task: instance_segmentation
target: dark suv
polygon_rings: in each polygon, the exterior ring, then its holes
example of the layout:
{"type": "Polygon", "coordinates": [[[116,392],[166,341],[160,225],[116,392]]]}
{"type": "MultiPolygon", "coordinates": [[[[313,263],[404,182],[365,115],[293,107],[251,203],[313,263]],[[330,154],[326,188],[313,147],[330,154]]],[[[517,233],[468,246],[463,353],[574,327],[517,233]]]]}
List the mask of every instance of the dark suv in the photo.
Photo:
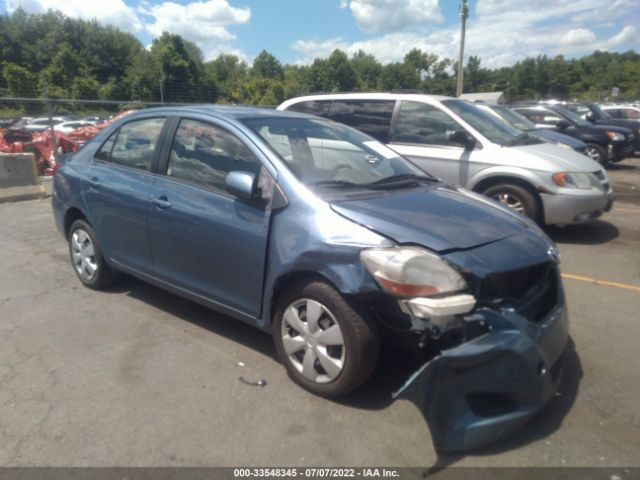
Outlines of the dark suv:
{"type": "Polygon", "coordinates": [[[586,102],[582,103],[578,102],[567,102],[562,104],[562,107],[575,113],[585,120],[597,125],[610,125],[628,128],[634,133],[634,141],[633,143],[635,151],[640,151],[640,123],[635,120],[620,118],[615,118],[597,104],[586,102]]]}
{"type": "Polygon", "coordinates": [[[524,104],[515,104],[510,107],[520,113],[536,124],[537,128],[549,128],[581,140],[587,144],[587,155],[604,166],[624,159],[633,153],[635,136],[631,130],[624,127],[609,125],[594,125],[572,112],[556,105],[524,104]]]}

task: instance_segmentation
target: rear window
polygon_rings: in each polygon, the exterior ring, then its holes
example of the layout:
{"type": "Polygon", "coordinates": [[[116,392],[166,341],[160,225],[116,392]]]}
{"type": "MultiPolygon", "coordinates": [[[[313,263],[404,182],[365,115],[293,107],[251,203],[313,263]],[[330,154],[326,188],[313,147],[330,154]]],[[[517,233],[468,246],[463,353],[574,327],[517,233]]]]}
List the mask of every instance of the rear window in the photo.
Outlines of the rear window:
{"type": "Polygon", "coordinates": [[[395,101],[391,100],[334,100],[331,105],[329,116],[331,120],[348,125],[365,133],[383,143],[388,143],[389,141],[391,119],[395,105],[395,101]]]}
{"type": "Polygon", "coordinates": [[[327,117],[330,109],[331,101],[329,100],[309,100],[296,103],[286,108],[288,109],[286,110],[295,112],[315,115],[325,117],[327,117]]]}

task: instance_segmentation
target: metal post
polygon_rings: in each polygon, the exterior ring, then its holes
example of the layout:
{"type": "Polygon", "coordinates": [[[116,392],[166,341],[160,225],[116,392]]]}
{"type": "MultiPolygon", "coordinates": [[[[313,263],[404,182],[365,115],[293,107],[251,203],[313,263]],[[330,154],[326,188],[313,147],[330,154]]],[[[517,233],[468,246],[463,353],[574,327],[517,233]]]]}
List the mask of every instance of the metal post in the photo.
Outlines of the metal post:
{"type": "Polygon", "coordinates": [[[460,11],[461,24],[460,45],[457,76],[457,83],[456,96],[458,97],[462,94],[463,90],[463,80],[464,58],[464,49],[465,33],[466,19],[468,18],[469,4],[468,0],[461,0],[460,11]]]}
{"type": "MultiPolygon", "coordinates": [[[[58,151],[57,140],[52,117],[53,113],[52,104],[48,96],[48,86],[49,85],[45,84],[44,91],[45,100],[47,108],[48,117],[51,136],[51,140],[53,149],[53,154],[57,166],[60,160],[58,151]]],[[[44,160],[49,161],[49,158],[44,160]]]]}
{"type": "Polygon", "coordinates": [[[163,105],[164,103],[164,97],[163,88],[164,78],[165,80],[164,74],[163,74],[159,82],[160,90],[160,100],[163,105]]]}

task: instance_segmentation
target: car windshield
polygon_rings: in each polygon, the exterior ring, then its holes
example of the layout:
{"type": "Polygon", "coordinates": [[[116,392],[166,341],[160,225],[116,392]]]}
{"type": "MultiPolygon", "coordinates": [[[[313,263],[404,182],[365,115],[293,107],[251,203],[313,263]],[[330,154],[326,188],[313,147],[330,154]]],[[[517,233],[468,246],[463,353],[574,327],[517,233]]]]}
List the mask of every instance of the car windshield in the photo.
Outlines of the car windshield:
{"type": "Polygon", "coordinates": [[[595,114],[597,119],[607,119],[612,118],[610,114],[600,107],[600,106],[596,104],[592,104],[591,103],[590,108],[595,114]]]}
{"type": "Polygon", "coordinates": [[[574,124],[583,127],[592,125],[589,122],[583,119],[578,115],[566,109],[559,107],[554,107],[553,111],[562,116],[569,121],[574,124]]]}
{"type": "Polygon", "coordinates": [[[262,117],[246,119],[242,122],[263,138],[268,144],[284,161],[294,175],[305,184],[326,187],[381,186],[386,181],[414,178],[434,179],[375,139],[352,128],[323,119],[298,117],[262,117]]]}
{"type": "Polygon", "coordinates": [[[520,130],[524,131],[528,131],[535,130],[536,128],[535,124],[521,114],[510,109],[510,108],[494,105],[488,107],[498,115],[504,120],[512,126],[520,130]]]}
{"type": "Polygon", "coordinates": [[[529,136],[524,137],[521,131],[507,123],[498,119],[492,114],[481,109],[469,102],[462,100],[446,100],[441,103],[458,115],[476,130],[492,142],[504,146],[513,146],[519,144],[523,140],[529,140],[529,136]]]}

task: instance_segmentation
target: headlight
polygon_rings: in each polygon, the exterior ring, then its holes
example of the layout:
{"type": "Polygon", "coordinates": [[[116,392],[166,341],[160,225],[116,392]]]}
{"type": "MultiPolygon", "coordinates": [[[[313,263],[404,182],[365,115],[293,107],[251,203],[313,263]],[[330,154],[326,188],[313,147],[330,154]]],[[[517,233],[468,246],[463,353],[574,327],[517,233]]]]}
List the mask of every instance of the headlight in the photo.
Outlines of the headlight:
{"type": "Polygon", "coordinates": [[[363,263],[368,271],[382,288],[391,295],[399,297],[423,297],[457,292],[467,289],[467,284],[458,272],[451,267],[439,256],[424,249],[416,247],[396,247],[392,248],[375,248],[362,250],[360,256],[363,263]]]}
{"type": "Polygon", "coordinates": [[[624,141],[626,137],[622,134],[617,132],[610,131],[606,131],[606,135],[608,136],[611,141],[624,141]]]}
{"type": "Polygon", "coordinates": [[[552,175],[552,178],[555,184],[559,186],[568,188],[587,189],[591,188],[593,184],[592,178],[592,174],[586,173],[574,173],[560,172],[552,175]]]}

